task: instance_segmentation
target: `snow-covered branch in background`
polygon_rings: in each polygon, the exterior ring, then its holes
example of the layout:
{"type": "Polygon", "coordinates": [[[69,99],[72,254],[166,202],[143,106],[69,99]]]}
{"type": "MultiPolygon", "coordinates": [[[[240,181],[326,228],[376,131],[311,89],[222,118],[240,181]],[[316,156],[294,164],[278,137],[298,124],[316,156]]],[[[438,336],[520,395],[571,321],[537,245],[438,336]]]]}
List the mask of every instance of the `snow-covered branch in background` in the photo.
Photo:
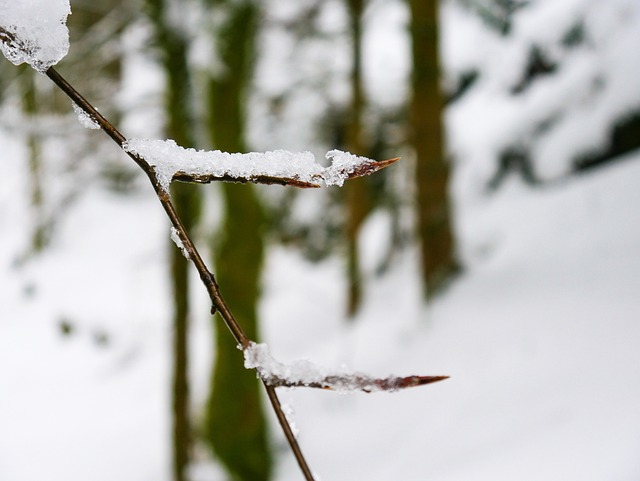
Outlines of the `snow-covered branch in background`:
{"type": "Polygon", "coordinates": [[[330,150],[325,157],[333,162],[327,168],[315,162],[315,156],[310,152],[293,153],[283,150],[279,150],[260,153],[228,153],[217,150],[207,151],[181,147],[172,140],[157,140],[129,139],[123,147],[127,152],[139,156],[154,168],[159,182],[164,191],[168,192],[169,185],[173,179],[188,182],[206,183],[216,180],[288,185],[305,188],[314,188],[321,187],[321,183],[340,186],[348,179],[373,173],[395,162],[397,158],[379,162],[337,150],[330,150]]]}
{"type": "Polygon", "coordinates": [[[0,0],[0,48],[7,59],[16,65],[27,63],[40,73],[44,73],[48,68],[57,63],[67,54],[69,47],[69,33],[66,23],[67,16],[71,13],[69,0],[0,0]]]}
{"type": "Polygon", "coordinates": [[[285,363],[280,362],[271,355],[267,344],[251,342],[243,351],[245,360],[244,364],[247,369],[255,369],[262,380],[271,387],[307,387],[324,389],[342,392],[364,391],[368,393],[380,391],[393,391],[432,383],[447,379],[449,376],[412,376],[402,377],[392,376],[385,378],[375,378],[358,372],[354,372],[347,367],[333,369],[318,365],[306,359],[285,363]]]}

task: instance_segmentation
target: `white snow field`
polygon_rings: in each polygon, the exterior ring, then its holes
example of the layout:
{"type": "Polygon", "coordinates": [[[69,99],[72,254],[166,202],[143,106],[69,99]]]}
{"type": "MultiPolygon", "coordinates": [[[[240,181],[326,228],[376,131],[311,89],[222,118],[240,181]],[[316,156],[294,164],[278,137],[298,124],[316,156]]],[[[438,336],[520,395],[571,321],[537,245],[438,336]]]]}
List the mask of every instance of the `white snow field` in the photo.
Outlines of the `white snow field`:
{"type": "MultiPolygon", "coordinates": [[[[389,277],[373,282],[367,294],[366,307],[351,330],[341,325],[334,310],[312,322],[308,314],[341,302],[339,270],[324,282],[308,275],[308,268],[293,255],[281,250],[270,257],[265,308],[271,349],[297,356],[304,350],[384,375],[390,372],[452,375],[448,381],[396,394],[342,396],[315,392],[291,392],[301,436],[322,479],[425,480],[635,480],[640,476],[640,367],[638,349],[640,342],[640,183],[640,154],[597,174],[578,178],[560,188],[534,192],[515,184],[461,221],[462,243],[471,258],[466,274],[429,309],[419,308],[414,257],[410,256],[389,277]],[[305,328],[314,342],[298,347],[286,329],[304,338],[305,328]],[[304,282],[307,289],[301,294],[287,294],[287,290],[301,289],[304,282]],[[289,299],[302,297],[293,308],[289,299]]],[[[288,459],[280,480],[296,479],[294,462],[288,459]]]]}

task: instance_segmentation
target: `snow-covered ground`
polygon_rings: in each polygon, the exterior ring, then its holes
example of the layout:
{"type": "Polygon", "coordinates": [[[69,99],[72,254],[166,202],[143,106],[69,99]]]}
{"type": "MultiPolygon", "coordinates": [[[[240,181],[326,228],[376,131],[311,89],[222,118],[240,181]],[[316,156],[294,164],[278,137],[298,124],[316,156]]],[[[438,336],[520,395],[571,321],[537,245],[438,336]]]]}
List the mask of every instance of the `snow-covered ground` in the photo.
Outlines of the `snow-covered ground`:
{"type": "MultiPolygon", "coordinates": [[[[322,480],[513,480],[636,480],[640,475],[640,365],[637,354],[640,343],[640,189],[640,154],[592,175],[581,176],[551,189],[529,190],[515,181],[459,219],[460,241],[469,268],[447,293],[426,309],[420,306],[415,257],[409,252],[389,275],[368,282],[364,310],[351,326],[342,317],[344,282],[339,258],[315,266],[283,248],[272,248],[264,277],[263,333],[274,354],[283,360],[308,357],[324,364],[344,364],[375,374],[450,374],[449,381],[394,394],[340,394],[311,390],[283,391],[283,400],[293,408],[302,445],[322,480]]],[[[169,336],[165,252],[170,230],[151,194],[122,197],[95,185],[67,213],[51,247],[40,256],[16,265],[27,239],[26,166],[19,144],[3,135],[2,146],[13,161],[4,163],[0,208],[0,479],[14,481],[43,479],[136,481],[169,479],[169,336]],[[67,321],[75,328],[63,337],[59,323],[67,321]]],[[[211,349],[206,300],[198,298],[203,313],[195,321],[193,370],[196,398],[203,400],[211,349]]],[[[295,463],[282,444],[277,480],[300,479],[295,463]]],[[[374,215],[362,238],[366,252],[376,253],[378,225],[385,217],[374,215]]],[[[280,436],[274,426],[274,440],[281,445],[280,436]]]]}
{"type": "MultiPolygon", "coordinates": [[[[366,307],[353,328],[340,326],[329,315],[308,316],[286,310],[285,275],[294,272],[287,289],[300,289],[308,273],[308,267],[286,251],[272,256],[267,278],[272,282],[265,304],[268,326],[268,337],[274,348],[301,354],[284,330],[287,321],[301,337],[305,323],[328,356],[383,375],[391,371],[452,375],[448,381],[412,391],[374,396],[341,396],[328,393],[298,392],[287,394],[294,400],[301,440],[324,479],[483,480],[634,480],[640,478],[640,366],[638,355],[640,340],[640,190],[640,154],[595,176],[577,178],[561,188],[533,192],[514,184],[462,221],[463,244],[473,258],[465,275],[429,309],[418,307],[414,263],[412,255],[388,277],[373,282],[368,292],[366,307]]],[[[306,312],[321,312],[326,300],[321,292],[334,290],[331,305],[339,299],[339,274],[324,284],[312,279],[306,282],[306,302],[318,304],[306,312]]],[[[293,462],[288,460],[281,479],[295,479],[293,462]]]]}

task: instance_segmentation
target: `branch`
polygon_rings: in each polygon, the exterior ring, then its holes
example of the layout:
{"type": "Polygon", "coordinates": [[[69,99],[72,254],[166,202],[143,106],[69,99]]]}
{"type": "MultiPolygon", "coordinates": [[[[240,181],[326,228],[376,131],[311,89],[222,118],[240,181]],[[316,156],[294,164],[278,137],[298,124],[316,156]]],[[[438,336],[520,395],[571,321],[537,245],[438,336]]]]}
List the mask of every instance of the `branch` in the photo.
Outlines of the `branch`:
{"type": "MultiPolygon", "coordinates": [[[[287,185],[304,188],[320,187],[321,180],[327,185],[341,185],[345,180],[371,174],[396,162],[398,158],[377,162],[335,150],[328,153],[327,158],[332,159],[332,165],[326,168],[312,162],[311,170],[301,173],[295,170],[291,172],[251,171],[239,173],[235,170],[227,171],[194,171],[172,163],[168,171],[135,148],[131,148],[131,143],[70,84],[53,68],[40,69],[93,121],[146,173],[172,225],[172,236],[185,255],[194,265],[206,289],[212,304],[212,315],[217,310],[237,342],[247,355],[257,345],[250,340],[231,312],[222,295],[214,276],[207,267],[185,228],[172,203],[168,188],[171,181],[176,180],[188,182],[205,183],[216,180],[287,185]]],[[[275,391],[276,386],[302,386],[326,389],[342,389],[346,386],[366,392],[385,390],[392,391],[439,381],[448,378],[444,376],[414,376],[377,379],[359,374],[333,374],[314,379],[294,379],[270,373],[255,365],[281,427],[304,476],[307,481],[314,481],[314,477],[287,420],[275,391]]],[[[11,51],[33,57],[32,48],[13,33],[0,26],[0,41],[11,51]]],[[[45,64],[36,62],[35,68],[45,64]]]]}
{"type": "Polygon", "coordinates": [[[415,375],[403,377],[392,376],[385,378],[375,378],[360,374],[354,374],[352,375],[341,375],[327,376],[319,381],[292,380],[275,376],[268,376],[263,379],[266,384],[272,387],[306,387],[341,392],[361,391],[367,393],[383,391],[393,392],[404,389],[420,386],[437,382],[448,379],[450,376],[415,376],[415,375]]]}
{"type": "Polygon", "coordinates": [[[393,392],[408,388],[420,386],[448,379],[450,376],[408,376],[404,377],[392,376],[385,378],[377,378],[343,368],[339,370],[326,368],[307,360],[299,360],[288,363],[282,363],[270,355],[268,344],[250,342],[248,347],[243,348],[246,369],[255,369],[265,384],[272,387],[305,387],[344,392],[362,391],[368,393],[383,391],[393,392]]]}
{"type": "MultiPolygon", "coordinates": [[[[319,188],[323,186],[318,182],[324,178],[322,176],[314,177],[311,182],[301,180],[295,177],[280,177],[264,175],[259,175],[243,177],[233,177],[229,175],[197,174],[179,171],[173,176],[173,180],[190,183],[201,183],[205,184],[215,181],[219,181],[241,183],[251,182],[257,184],[290,186],[298,188],[319,188]]],[[[351,172],[341,169],[337,173],[338,176],[346,179],[352,179],[369,175],[391,165],[401,158],[388,159],[390,160],[364,162],[351,172]]]]}
{"type": "MultiPolygon", "coordinates": [[[[206,289],[212,304],[212,313],[219,312],[225,324],[231,332],[238,344],[244,348],[250,346],[250,340],[231,312],[222,295],[214,276],[207,267],[181,221],[171,201],[169,193],[163,189],[153,168],[141,156],[125,151],[147,175],[161,204],[170,220],[175,234],[182,243],[183,250],[194,265],[206,289]]],[[[46,72],[47,76],[79,106],[123,149],[127,139],[54,69],[50,67],[46,72]]],[[[309,466],[293,433],[279,402],[275,389],[263,381],[267,394],[280,425],[306,481],[315,481],[309,466]]]]}
{"type": "MultiPolygon", "coordinates": [[[[320,181],[326,181],[325,175],[317,175],[313,177],[311,181],[300,180],[297,176],[287,177],[282,177],[266,175],[248,175],[235,177],[231,175],[198,174],[181,171],[178,171],[173,175],[172,180],[189,183],[199,183],[204,184],[219,181],[239,183],[245,183],[249,182],[257,184],[290,186],[303,189],[312,188],[322,188],[320,181]]],[[[369,175],[385,168],[400,160],[400,157],[381,161],[370,160],[359,165],[350,172],[345,169],[337,169],[335,175],[340,178],[349,180],[369,175]]]]}
{"type": "MultiPolygon", "coordinates": [[[[47,76],[111,138],[147,175],[158,198],[172,225],[172,233],[182,244],[183,252],[194,265],[206,289],[212,304],[212,314],[218,311],[237,342],[244,348],[249,346],[250,340],[231,312],[222,295],[214,276],[207,267],[180,219],[171,200],[168,190],[162,184],[154,168],[143,158],[136,154],[125,150],[126,138],[88,101],[51,66],[42,72],[47,76]]],[[[304,476],[307,481],[315,481],[310,469],[283,411],[274,388],[263,382],[269,399],[287,440],[304,476]]],[[[20,40],[17,36],[0,26],[0,43],[11,49],[17,50],[28,55],[33,54],[20,40]]]]}
{"type": "Polygon", "coordinates": [[[219,181],[237,183],[245,183],[249,182],[257,184],[270,185],[276,185],[289,186],[306,189],[311,188],[319,188],[322,186],[316,183],[308,182],[293,178],[287,178],[262,175],[243,177],[233,177],[229,175],[225,175],[215,176],[211,174],[196,174],[179,171],[173,176],[173,180],[188,183],[208,184],[215,181],[219,181]]]}
{"type": "MultiPolygon", "coordinates": [[[[172,225],[172,236],[181,241],[183,253],[194,265],[206,289],[212,304],[212,314],[218,311],[237,342],[247,355],[256,344],[250,340],[231,312],[223,297],[213,274],[209,270],[181,221],[170,198],[168,185],[173,180],[203,183],[218,180],[232,180],[242,182],[272,183],[302,187],[320,187],[317,181],[322,180],[328,185],[341,185],[345,180],[371,174],[396,162],[398,158],[377,162],[336,150],[330,151],[326,156],[334,161],[329,168],[317,167],[310,180],[297,178],[295,174],[285,177],[265,175],[238,176],[234,177],[228,173],[216,176],[212,173],[195,173],[170,167],[168,173],[151,164],[147,158],[131,147],[131,143],[89,102],[52,67],[44,73],[76,104],[143,170],[148,177],[172,225]]],[[[256,366],[270,402],[287,441],[306,481],[316,481],[281,407],[275,388],[284,386],[297,387],[301,386],[337,390],[343,390],[348,385],[353,389],[366,392],[381,391],[394,391],[444,380],[448,376],[413,376],[378,379],[358,374],[331,374],[318,379],[299,379],[295,380],[277,375],[266,375],[256,366]]]]}
{"type": "Polygon", "coordinates": [[[293,153],[285,150],[278,150],[265,152],[235,153],[222,152],[218,150],[211,151],[197,150],[180,146],[172,140],[128,139],[123,146],[124,150],[143,159],[154,169],[163,190],[168,191],[170,183],[174,180],[180,180],[184,182],[207,183],[214,181],[248,182],[287,185],[304,188],[314,188],[321,187],[321,183],[341,186],[345,180],[371,174],[396,162],[398,158],[380,162],[337,150],[332,150],[325,155],[332,162],[327,168],[315,162],[315,156],[310,152],[293,153]]]}

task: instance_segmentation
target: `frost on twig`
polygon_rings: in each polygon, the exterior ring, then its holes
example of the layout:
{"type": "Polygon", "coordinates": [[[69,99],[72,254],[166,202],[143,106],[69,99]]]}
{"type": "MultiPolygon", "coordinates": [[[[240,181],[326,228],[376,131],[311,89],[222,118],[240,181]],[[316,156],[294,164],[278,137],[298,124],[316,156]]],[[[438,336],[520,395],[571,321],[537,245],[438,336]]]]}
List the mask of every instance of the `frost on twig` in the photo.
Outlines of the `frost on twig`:
{"type": "Polygon", "coordinates": [[[16,65],[27,63],[41,73],[45,72],[48,68],[57,63],[67,54],[69,47],[69,32],[66,25],[67,16],[71,13],[70,9],[69,0],[0,0],[0,49],[7,59],[16,65]]]}
{"type": "Polygon", "coordinates": [[[74,102],[72,102],[72,107],[76,115],[79,122],[83,127],[88,129],[97,130],[101,128],[97,122],[90,114],[86,112],[79,106],[74,102]]]}
{"type": "Polygon", "coordinates": [[[338,150],[331,150],[326,154],[326,158],[332,161],[331,165],[324,170],[323,175],[324,182],[328,185],[333,185],[342,186],[345,180],[369,175],[382,169],[398,161],[399,157],[381,161],[377,161],[338,150]]]}
{"type": "Polygon", "coordinates": [[[181,147],[172,140],[155,140],[129,139],[124,146],[125,150],[142,158],[154,168],[162,190],[167,191],[172,180],[201,183],[208,183],[215,180],[287,185],[304,188],[320,188],[322,182],[327,185],[342,185],[346,179],[367,175],[394,163],[397,159],[378,162],[337,150],[330,151],[325,156],[333,162],[326,168],[315,162],[315,156],[310,152],[294,153],[282,150],[271,151],[262,153],[229,153],[218,151],[204,151],[181,147]]]}
{"type": "Polygon", "coordinates": [[[393,376],[385,378],[374,378],[364,374],[353,372],[346,368],[339,370],[334,370],[319,366],[307,360],[300,360],[285,364],[272,357],[267,344],[250,342],[248,347],[244,349],[244,364],[247,369],[256,369],[259,376],[267,385],[274,387],[307,387],[324,389],[342,392],[361,391],[369,393],[380,391],[393,391],[427,384],[440,381],[448,378],[448,376],[413,376],[401,377],[393,376]]]}
{"type": "Polygon", "coordinates": [[[171,233],[170,235],[171,239],[181,251],[182,255],[189,261],[190,257],[189,253],[180,237],[179,232],[175,227],[171,227],[171,233]]]}

